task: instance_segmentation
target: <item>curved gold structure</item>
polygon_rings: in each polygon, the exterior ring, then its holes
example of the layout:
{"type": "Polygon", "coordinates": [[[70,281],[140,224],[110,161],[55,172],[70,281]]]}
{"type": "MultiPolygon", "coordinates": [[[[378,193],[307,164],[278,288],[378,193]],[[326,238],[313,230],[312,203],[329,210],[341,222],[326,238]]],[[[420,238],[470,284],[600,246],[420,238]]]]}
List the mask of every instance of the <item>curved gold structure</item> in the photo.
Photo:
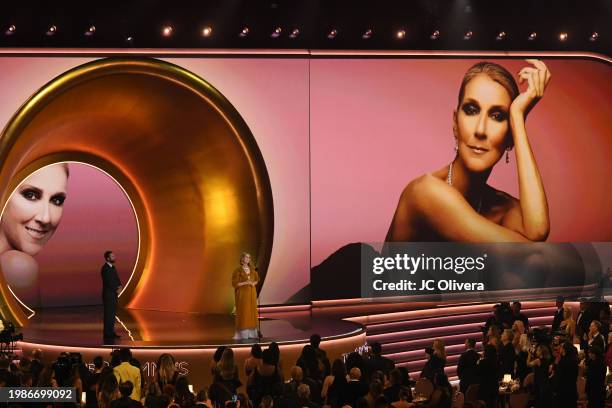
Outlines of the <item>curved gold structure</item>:
{"type": "MultiPolygon", "coordinates": [[[[91,164],[110,174],[125,190],[134,206],[140,229],[139,254],[134,275],[120,298],[122,305],[133,308],[190,312],[227,313],[233,306],[231,274],[242,251],[250,251],[258,264],[263,283],[271,254],[273,234],[273,210],[271,188],[263,157],[250,130],[235,108],[215,88],[199,77],[175,65],[154,59],[111,58],[94,61],[69,71],[47,84],[25,103],[9,122],[0,139],[0,209],[4,207],[14,188],[33,171],[48,164],[61,161],[76,161],[91,164]]],[[[25,318],[0,273],[0,292],[3,316],[23,325],[25,318]]]]}

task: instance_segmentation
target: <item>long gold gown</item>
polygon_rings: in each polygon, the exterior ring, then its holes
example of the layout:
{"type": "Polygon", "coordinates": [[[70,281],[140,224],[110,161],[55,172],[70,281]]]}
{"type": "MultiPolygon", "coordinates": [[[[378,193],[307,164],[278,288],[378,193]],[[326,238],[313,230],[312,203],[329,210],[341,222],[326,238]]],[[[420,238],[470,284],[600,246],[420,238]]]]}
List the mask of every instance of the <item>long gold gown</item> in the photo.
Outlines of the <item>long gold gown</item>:
{"type": "Polygon", "coordinates": [[[259,281],[259,274],[251,268],[249,276],[243,269],[241,265],[233,271],[232,278],[232,284],[235,290],[235,304],[236,308],[235,321],[236,330],[253,329],[257,329],[257,295],[256,288],[251,285],[246,285],[238,287],[238,284],[249,280],[257,282],[259,281]]]}

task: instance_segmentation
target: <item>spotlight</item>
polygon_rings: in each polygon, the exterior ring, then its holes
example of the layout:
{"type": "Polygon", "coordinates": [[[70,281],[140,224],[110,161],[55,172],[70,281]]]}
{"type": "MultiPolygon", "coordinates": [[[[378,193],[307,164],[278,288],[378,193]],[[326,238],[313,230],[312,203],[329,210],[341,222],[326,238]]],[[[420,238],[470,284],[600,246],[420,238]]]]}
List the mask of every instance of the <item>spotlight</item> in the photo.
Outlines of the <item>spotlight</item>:
{"type": "Polygon", "coordinates": [[[594,42],[598,40],[599,36],[598,32],[593,32],[589,38],[589,41],[594,42]]]}
{"type": "Polygon", "coordinates": [[[245,27],[240,31],[239,36],[240,38],[244,38],[248,36],[249,32],[250,31],[248,27],[245,27]]]}
{"type": "Polygon", "coordinates": [[[565,42],[567,40],[568,36],[569,35],[565,32],[561,32],[559,35],[559,40],[563,42],[565,42]]]}
{"type": "Polygon", "coordinates": [[[212,34],[212,27],[208,26],[205,26],[202,30],[201,34],[202,34],[203,37],[210,37],[212,34]]]}
{"type": "Polygon", "coordinates": [[[537,36],[537,33],[535,32],[531,32],[528,37],[529,42],[530,41],[532,41],[536,40],[537,36]]]}
{"type": "Polygon", "coordinates": [[[168,26],[164,26],[162,30],[162,36],[166,37],[170,37],[173,33],[173,27],[169,25],[168,26]]]}
{"type": "Polygon", "coordinates": [[[289,35],[289,38],[294,39],[298,37],[300,33],[299,29],[298,28],[294,28],[289,35]]]}
{"type": "Polygon", "coordinates": [[[55,25],[51,25],[48,29],[46,33],[47,36],[51,36],[55,35],[57,31],[57,27],[55,25]]]}
{"type": "Polygon", "coordinates": [[[94,35],[96,31],[96,27],[93,25],[89,27],[84,33],[85,36],[90,37],[94,35]]]}
{"type": "Polygon", "coordinates": [[[10,25],[5,32],[5,35],[10,36],[15,34],[16,30],[16,26],[14,25],[10,25]]]}
{"type": "Polygon", "coordinates": [[[328,39],[334,39],[336,38],[338,34],[338,30],[336,29],[331,29],[327,36],[328,39]]]}
{"type": "Polygon", "coordinates": [[[362,39],[364,39],[366,40],[371,38],[373,34],[373,30],[368,28],[362,35],[362,39]]]}
{"type": "Polygon", "coordinates": [[[506,32],[505,31],[501,31],[497,34],[496,39],[497,41],[501,41],[505,39],[507,36],[506,32]]]}
{"type": "Polygon", "coordinates": [[[432,40],[435,40],[439,39],[440,35],[440,31],[439,30],[435,30],[430,36],[431,41],[432,40]]]}
{"type": "Polygon", "coordinates": [[[282,28],[280,27],[276,27],[271,34],[271,38],[276,38],[280,37],[280,36],[282,32],[282,28]]]}
{"type": "Polygon", "coordinates": [[[396,38],[400,40],[404,39],[406,36],[406,31],[402,29],[396,32],[396,38]]]}
{"type": "Polygon", "coordinates": [[[472,30],[468,30],[464,35],[463,39],[466,40],[471,40],[473,36],[473,32],[472,30]]]}

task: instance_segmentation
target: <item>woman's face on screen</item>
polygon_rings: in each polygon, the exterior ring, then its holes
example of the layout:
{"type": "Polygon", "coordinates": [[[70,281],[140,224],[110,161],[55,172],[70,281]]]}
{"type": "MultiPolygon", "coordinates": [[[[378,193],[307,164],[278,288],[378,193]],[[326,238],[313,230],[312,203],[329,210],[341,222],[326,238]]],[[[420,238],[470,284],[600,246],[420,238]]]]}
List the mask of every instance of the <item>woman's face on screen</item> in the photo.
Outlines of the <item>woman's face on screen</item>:
{"type": "Polygon", "coordinates": [[[13,193],[7,204],[0,223],[0,233],[12,249],[18,250],[33,256],[39,252],[55,232],[62,216],[64,201],[66,197],[67,173],[65,166],[61,164],[56,164],[44,168],[29,176],[13,193]]]}
{"type": "Polygon", "coordinates": [[[458,144],[458,154],[468,169],[474,172],[481,172],[492,168],[502,156],[508,145],[509,129],[509,111],[512,100],[505,88],[500,84],[494,81],[485,74],[479,74],[467,83],[463,98],[454,116],[454,131],[458,144]]]}

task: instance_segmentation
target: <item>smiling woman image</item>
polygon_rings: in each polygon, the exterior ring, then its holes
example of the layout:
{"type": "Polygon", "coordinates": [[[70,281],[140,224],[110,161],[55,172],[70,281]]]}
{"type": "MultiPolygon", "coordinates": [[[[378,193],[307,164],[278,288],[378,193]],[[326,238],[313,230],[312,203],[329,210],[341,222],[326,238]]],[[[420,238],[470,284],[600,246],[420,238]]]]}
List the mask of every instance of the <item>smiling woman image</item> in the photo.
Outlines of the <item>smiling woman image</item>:
{"type": "Polygon", "coordinates": [[[421,176],[411,181],[402,192],[385,242],[432,241],[484,242],[525,242],[546,240],[550,227],[547,201],[542,180],[529,141],[525,127],[526,116],[542,96],[551,76],[545,64],[538,60],[526,60],[530,65],[523,68],[519,73],[519,83],[527,83],[527,89],[521,92],[511,74],[502,66],[487,62],[481,62],[471,67],[464,76],[460,89],[457,108],[453,113],[453,128],[456,156],[452,162],[433,172],[421,176]],[[520,195],[518,199],[487,184],[487,180],[493,168],[505,154],[507,164],[509,160],[508,152],[511,148],[515,150],[520,195]]]}
{"type": "Polygon", "coordinates": [[[0,221],[0,264],[8,284],[13,288],[28,292],[36,282],[38,271],[38,264],[33,257],[39,252],[54,234],[62,217],[69,172],[67,163],[59,163],[42,168],[25,179],[13,193],[5,208],[0,221]]]}

